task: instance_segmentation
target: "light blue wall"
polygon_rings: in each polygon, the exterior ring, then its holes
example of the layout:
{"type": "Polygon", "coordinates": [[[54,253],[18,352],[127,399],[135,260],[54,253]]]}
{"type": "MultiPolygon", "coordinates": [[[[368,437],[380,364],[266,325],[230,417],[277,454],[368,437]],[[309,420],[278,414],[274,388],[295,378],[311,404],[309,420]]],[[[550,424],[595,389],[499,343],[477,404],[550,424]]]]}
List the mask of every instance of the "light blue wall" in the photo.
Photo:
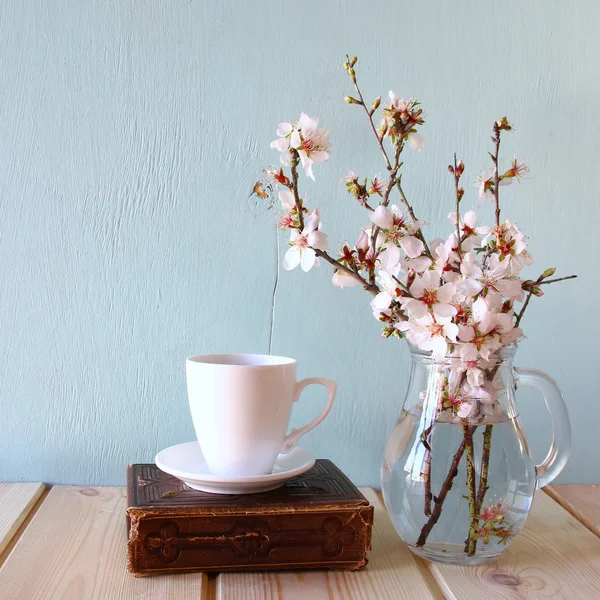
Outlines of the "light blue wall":
{"type": "MultiPolygon", "coordinates": [[[[371,175],[383,170],[358,108],[345,106],[342,95],[351,91],[341,63],[346,52],[360,56],[359,75],[369,98],[392,90],[421,99],[427,113],[427,151],[406,157],[405,187],[421,217],[432,222],[429,234],[445,233],[452,194],[446,167],[455,149],[466,162],[469,179],[485,164],[491,122],[506,113],[516,125],[503,147],[507,161],[516,152],[531,163],[532,179],[506,189],[504,207],[528,234],[537,265],[532,273],[556,265],[559,274],[580,273],[580,280],[553,287],[531,307],[525,323],[528,336],[519,353],[519,364],[548,370],[562,385],[573,421],[574,452],[561,481],[600,483],[597,437],[598,250],[595,241],[600,224],[598,191],[600,107],[600,5],[597,1],[409,2],[266,2],[142,0],[2,0],[0,16],[0,480],[122,485],[128,462],[151,461],[158,449],[194,438],[186,401],[184,362],[187,355],[218,351],[274,352],[299,358],[301,376],[325,376],[340,381],[339,396],[330,417],[303,441],[305,447],[338,463],[358,484],[377,484],[382,448],[400,407],[408,375],[407,349],[399,342],[381,340],[364,291],[331,287],[329,270],[278,272],[284,248],[270,226],[275,216],[247,196],[259,171],[279,158],[269,147],[278,121],[296,118],[302,109],[317,116],[330,130],[334,147],[330,163],[317,169],[317,183],[304,181],[310,204],[318,205],[332,244],[354,238],[364,217],[338,182],[348,168],[371,175]]],[[[532,396],[520,405],[535,451],[542,454],[548,441],[547,418],[538,416],[542,401],[532,396]]],[[[322,398],[316,393],[297,406],[293,421],[297,426],[316,412],[322,398]]],[[[474,204],[475,189],[464,202],[474,204]]]]}

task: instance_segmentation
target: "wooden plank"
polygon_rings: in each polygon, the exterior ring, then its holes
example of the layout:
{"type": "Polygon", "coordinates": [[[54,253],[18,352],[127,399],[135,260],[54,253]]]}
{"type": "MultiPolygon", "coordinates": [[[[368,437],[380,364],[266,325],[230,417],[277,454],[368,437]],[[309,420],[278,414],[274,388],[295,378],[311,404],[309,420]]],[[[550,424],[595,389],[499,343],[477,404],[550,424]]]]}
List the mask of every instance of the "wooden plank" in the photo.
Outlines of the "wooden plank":
{"type": "Polygon", "coordinates": [[[30,512],[42,494],[45,488],[44,484],[38,483],[0,483],[0,559],[11,540],[30,512]]]}
{"type": "Polygon", "coordinates": [[[563,599],[567,600],[600,598],[600,545],[597,538],[571,515],[545,493],[537,492],[530,516],[523,531],[508,550],[498,559],[492,563],[475,567],[461,567],[429,563],[429,568],[447,597],[453,600],[550,599],[563,599]]]}
{"type": "Polygon", "coordinates": [[[216,582],[218,600],[348,600],[357,599],[366,600],[383,599],[396,600],[413,599],[417,600],[438,599],[442,597],[433,579],[419,565],[413,556],[397,535],[381,501],[372,489],[362,489],[363,493],[375,507],[375,514],[372,549],[368,556],[369,564],[364,570],[352,572],[330,571],[320,571],[249,573],[224,573],[219,575],[216,582]]]}
{"type": "Polygon", "coordinates": [[[600,537],[600,485],[585,485],[557,484],[545,487],[544,490],[556,501],[593,532],[600,537]]]}
{"type": "Polygon", "coordinates": [[[204,574],[191,574],[142,578],[134,578],[126,569],[125,489],[121,488],[88,488],[56,486],[52,488],[0,569],[0,595],[4,598],[97,600],[123,600],[132,598],[157,599],[187,599],[200,600],[206,580],[204,574]]]}

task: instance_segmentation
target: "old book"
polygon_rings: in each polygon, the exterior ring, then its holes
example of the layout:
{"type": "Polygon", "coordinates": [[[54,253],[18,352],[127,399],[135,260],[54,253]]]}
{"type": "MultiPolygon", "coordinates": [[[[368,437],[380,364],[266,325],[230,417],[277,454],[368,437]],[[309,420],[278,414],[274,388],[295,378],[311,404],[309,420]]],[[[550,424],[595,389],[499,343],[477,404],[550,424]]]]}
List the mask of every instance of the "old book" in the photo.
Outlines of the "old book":
{"type": "Polygon", "coordinates": [[[128,467],[128,570],[137,575],[193,571],[264,570],[324,568],[350,570],[359,569],[367,563],[366,553],[370,549],[373,518],[373,508],[346,476],[330,460],[318,460],[313,468],[273,491],[251,495],[215,495],[191,489],[177,479],[161,471],[154,464],[135,464],[128,467]]]}

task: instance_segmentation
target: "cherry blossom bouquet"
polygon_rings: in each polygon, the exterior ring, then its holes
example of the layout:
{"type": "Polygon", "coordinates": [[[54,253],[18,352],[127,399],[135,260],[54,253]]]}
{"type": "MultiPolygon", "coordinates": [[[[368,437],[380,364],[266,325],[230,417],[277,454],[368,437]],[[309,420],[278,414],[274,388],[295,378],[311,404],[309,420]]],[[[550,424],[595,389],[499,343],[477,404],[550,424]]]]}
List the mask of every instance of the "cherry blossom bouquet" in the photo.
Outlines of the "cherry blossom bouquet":
{"type": "MultiPolygon", "coordinates": [[[[489,226],[479,224],[474,210],[460,210],[465,191],[461,184],[466,165],[455,157],[448,169],[451,176],[454,200],[449,217],[452,229],[447,239],[426,240],[422,230],[428,224],[418,219],[402,187],[401,159],[406,147],[420,151],[425,143],[419,131],[425,120],[420,103],[412,98],[401,98],[391,91],[385,104],[379,97],[369,104],[365,101],[355,74],[356,58],[346,57],[344,67],[355,89],[355,96],[346,96],[344,101],[363,110],[388,174],[366,179],[350,171],[344,181],[346,190],[368,213],[369,222],[359,233],[354,247],[346,242],[335,256],[328,252],[328,237],[323,231],[319,209],[306,207],[299,185],[299,166],[314,181],[314,166],[328,160],[330,153],[329,131],[319,127],[318,119],[302,113],[298,121],[280,123],[272,148],[280,152],[281,167],[267,169],[254,191],[274,204],[276,193],[283,209],[278,219],[278,226],[289,233],[289,245],[282,265],[289,271],[299,266],[306,272],[323,260],[333,266],[333,284],[341,288],[361,285],[372,297],[370,304],[374,317],[383,324],[383,336],[404,338],[434,359],[452,366],[440,389],[436,420],[461,424],[482,423],[504,410],[498,399],[499,387],[495,378],[501,350],[523,338],[521,322],[533,296],[543,296],[543,286],[576,276],[554,278],[555,268],[545,269],[535,280],[521,277],[522,268],[534,262],[527,248],[527,239],[514,222],[501,219],[500,188],[528,177],[528,165],[516,159],[501,169],[499,154],[502,135],[513,128],[505,116],[492,123],[491,166],[475,179],[480,207],[487,200],[495,206],[495,222],[489,226]]],[[[483,488],[490,439],[481,463],[483,488]]],[[[472,511],[484,512],[480,497],[478,506],[474,499],[472,511]]],[[[430,515],[431,490],[424,514],[430,515]]],[[[465,441],[473,432],[465,424],[465,441]]]]}
{"type": "MultiPolygon", "coordinates": [[[[347,59],[344,66],[354,85],[358,99],[347,95],[344,100],[363,109],[384,160],[389,176],[362,179],[351,171],[345,179],[346,190],[369,212],[369,225],[361,230],[354,248],[344,243],[337,258],[328,253],[328,236],[323,232],[319,210],[306,208],[299,189],[298,166],[302,166],[307,176],[314,180],[313,166],[328,160],[330,152],[329,130],[318,127],[318,119],[302,113],[298,121],[281,123],[271,147],[279,151],[282,167],[269,169],[254,190],[263,197],[270,197],[277,188],[283,210],[278,219],[279,228],[290,233],[289,246],[282,264],[287,271],[300,266],[306,272],[323,259],[334,267],[333,284],[339,287],[361,286],[374,297],[371,302],[374,317],[383,323],[383,337],[404,337],[436,358],[452,356],[467,362],[489,359],[498,349],[518,341],[524,335],[519,325],[532,297],[543,295],[542,286],[573,277],[552,278],[556,269],[547,269],[535,280],[520,278],[522,267],[533,263],[524,234],[510,220],[500,221],[499,188],[525,178],[529,171],[527,164],[516,160],[502,173],[499,164],[501,133],[513,129],[505,116],[493,124],[494,151],[490,153],[492,166],[478,176],[474,183],[479,191],[479,207],[487,200],[495,204],[495,225],[479,225],[474,210],[461,214],[460,205],[465,191],[459,184],[465,168],[460,159],[447,167],[454,181],[455,207],[448,217],[454,227],[448,238],[426,241],[422,229],[427,223],[418,219],[402,188],[401,155],[407,146],[420,151],[425,142],[418,129],[425,121],[419,101],[399,97],[390,90],[388,102],[382,107],[380,125],[376,127],[375,116],[382,103],[380,96],[368,107],[359,88],[354,68],[357,58],[347,59]],[[391,203],[394,189],[398,192],[401,207],[391,203]]],[[[468,410],[461,406],[462,416],[468,410]]]]}

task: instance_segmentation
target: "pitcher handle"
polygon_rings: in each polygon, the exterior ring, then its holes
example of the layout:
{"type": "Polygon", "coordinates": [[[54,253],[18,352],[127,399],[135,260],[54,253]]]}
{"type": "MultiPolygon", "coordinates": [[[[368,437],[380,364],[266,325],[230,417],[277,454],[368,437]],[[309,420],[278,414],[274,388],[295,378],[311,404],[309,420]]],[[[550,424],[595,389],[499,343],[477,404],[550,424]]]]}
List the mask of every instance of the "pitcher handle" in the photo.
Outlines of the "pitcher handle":
{"type": "Polygon", "coordinates": [[[330,411],[336,394],[337,387],[337,383],[331,380],[320,378],[306,378],[295,384],[294,397],[294,403],[298,400],[303,389],[307,386],[313,384],[319,384],[323,386],[328,390],[329,394],[327,403],[320,415],[308,424],[299,429],[292,429],[291,433],[286,436],[280,453],[285,454],[289,453],[295,448],[300,437],[321,423],[330,411]]]}
{"type": "Polygon", "coordinates": [[[552,430],[552,441],[550,449],[541,465],[536,465],[537,480],[536,489],[546,486],[562,471],[570,455],[571,443],[571,431],[568,411],[562,394],[556,382],[544,372],[535,369],[523,368],[514,368],[518,375],[517,387],[526,386],[537,389],[542,395],[550,415],[552,430]]]}

